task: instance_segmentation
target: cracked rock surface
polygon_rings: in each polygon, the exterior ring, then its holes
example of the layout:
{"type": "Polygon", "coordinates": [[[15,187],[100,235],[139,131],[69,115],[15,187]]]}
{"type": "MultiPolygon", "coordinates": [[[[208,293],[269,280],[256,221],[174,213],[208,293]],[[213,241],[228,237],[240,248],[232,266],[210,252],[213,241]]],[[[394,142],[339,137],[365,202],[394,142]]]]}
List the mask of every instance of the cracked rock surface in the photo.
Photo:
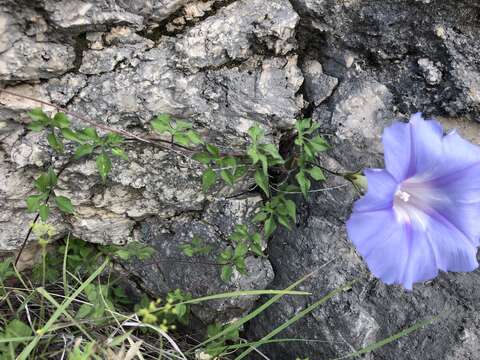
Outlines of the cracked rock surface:
{"type": "MultiPolygon", "coordinates": [[[[247,130],[256,120],[276,143],[300,116],[312,116],[334,147],[322,160],[330,168],[347,171],[382,166],[381,132],[385,126],[416,111],[443,117],[449,128],[456,127],[479,144],[480,88],[480,4],[470,0],[399,1],[395,0],[212,0],[208,1],[170,0],[0,0],[0,87],[66,108],[84,117],[146,137],[151,119],[162,112],[192,122],[198,131],[223,149],[245,150],[247,130]]],[[[288,298],[272,307],[246,329],[248,337],[259,338],[323,294],[355,277],[358,281],[350,291],[334,298],[281,335],[322,341],[264,347],[264,352],[272,359],[296,358],[324,359],[335,358],[379,340],[429,316],[448,310],[448,319],[375,352],[371,359],[477,359],[479,352],[479,273],[443,274],[432,282],[418,285],[411,294],[373,280],[345,234],[344,224],[356,195],[348,186],[314,195],[307,203],[298,198],[298,219],[293,233],[279,229],[268,243],[268,259],[248,257],[248,275],[234,274],[231,284],[222,284],[214,256],[191,259],[184,257],[179,247],[198,235],[217,249],[225,248],[234,225],[250,221],[250,208],[262,201],[247,180],[236,189],[218,188],[208,196],[201,192],[201,166],[184,157],[147,144],[129,141],[126,149],[130,162],[116,160],[106,186],[97,177],[94,160],[79,161],[67,168],[61,176],[58,193],[70,197],[76,208],[75,217],[51,213],[60,235],[70,232],[86,241],[122,244],[133,239],[149,243],[158,251],[150,264],[135,264],[125,267],[143,290],[154,296],[178,287],[196,296],[241,289],[284,288],[310,271],[320,269],[303,287],[313,296],[288,298]]],[[[39,103],[0,93],[0,249],[9,251],[19,246],[34,215],[26,214],[24,198],[33,193],[33,179],[51,164],[58,170],[66,160],[49,150],[43,133],[28,133],[26,112],[39,103]]],[[[230,320],[245,313],[255,305],[256,297],[215,302],[193,310],[203,322],[230,320]]],[[[71,118],[75,127],[86,126],[80,118],[71,118]]],[[[328,186],[343,185],[339,180],[328,179],[328,186]]]]}

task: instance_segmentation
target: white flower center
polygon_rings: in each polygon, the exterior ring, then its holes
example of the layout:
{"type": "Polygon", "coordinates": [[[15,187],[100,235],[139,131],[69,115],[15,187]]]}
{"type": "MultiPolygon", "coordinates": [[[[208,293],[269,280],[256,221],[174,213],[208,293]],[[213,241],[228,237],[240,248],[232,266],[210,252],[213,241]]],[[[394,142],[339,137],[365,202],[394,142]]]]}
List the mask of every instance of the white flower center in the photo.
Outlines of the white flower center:
{"type": "Polygon", "coordinates": [[[407,192],[403,191],[399,189],[398,189],[395,194],[395,196],[399,198],[405,202],[408,202],[410,198],[411,195],[407,192]]]}

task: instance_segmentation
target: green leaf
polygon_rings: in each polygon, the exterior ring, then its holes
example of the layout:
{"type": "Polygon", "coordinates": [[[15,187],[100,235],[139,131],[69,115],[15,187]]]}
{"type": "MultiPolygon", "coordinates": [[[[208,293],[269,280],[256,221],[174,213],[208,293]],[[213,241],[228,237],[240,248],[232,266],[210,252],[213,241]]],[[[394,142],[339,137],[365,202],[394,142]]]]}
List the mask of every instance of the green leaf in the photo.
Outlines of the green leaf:
{"type": "Polygon", "coordinates": [[[199,145],[204,143],[203,139],[201,137],[196,131],[191,130],[186,132],[186,134],[192,144],[199,145]]]}
{"type": "Polygon", "coordinates": [[[277,217],[279,223],[283,226],[290,230],[291,230],[291,226],[289,222],[289,220],[286,216],[282,215],[279,214],[277,217]]]}
{"type": "Polygon", "coordinates": [[[202,176],[202,183],[203,191],[207,191],[215,184],[217,177],[217,176],[214,170],[210,168],[206,170],[205,170],[202,176]]]}
{"type": "Polygon", "coordinates": [[[104,153],[102,153],[96,157],[96,165],[103,182],[106,182],[107,177],[111,170],[112,166],[110,158],[104,153]]]}
{"type": "Polygon", "coordinates": [[[301,191],[305,198],[309,197],[308,196],[308,192],[310,188],[311,184],[309,179],[305,177],[305,174],[303,170],[300,170],[295,177],[300,187],[301,191]]]}
{"type": "Polygon", "coordinates": [[[314,167],[308,170],[307,171],[313,179],[317,181],[324,180],[325,180],[325,177],[321,168],[317,167],[314,167]]]}
{"type": "Polygon", "coordinates": [[[264,134],[263,130],[257,125],[256,125],[249,128],[248,133],[251,139],[254,144],[256,143],[263,138],[264,134]]]}
{"type": "Polygon", "coordinates": [[[50,118],[45,114],[41,108],[34,108],[29,112],[27,113],[32,120],[35,121],[41,122],[42,124],[46,125],[50,122],[50,118]]]}
{"type": "Polygon", "coordinates": [[[74,155],[75,159],[78,159],[82,157],[90,154],[94,151],[95,147],[94,145],[86,144],[79,146],[76,150],[74,155]]]}
{"type": "Polygon", "coordinates": [[[232,256],[233,256],[233,252],[231,248],[229,247],[228,247],[220,253],[218,257],[220,263],[221,262],[225,262],[231,260],[232,256]]]}
{"type": "Polygon", "coordinates": [[[252,160],[252,164],[255,165],[260,159],[260,155],[258,151],[256,146],[250,146],[247,150],[247,154],[250,158],[252,160]]]}
{"type": "Polygon", "coordinates": [[[236,257],[234,261],[235,267],[239,273],[244,274],[247,272],[247,269],[245,261],[245,257],[236,257]]]}
{"type": "Polygon", "coordinates": [[[42,193],[44,193],[48,191],[50,185],[49,180],[49,178],[47,174],[41,174],[35,181],[35,186],[38,191],[42,193]]]}
{"type": "Polygon", "coordinates": [[[325,151],[329,149],[329,146],[327,142],[320,136],[316,136],[313,138],[308,140],[309,144],[313,147],[316,152],[320,152],[325,151]]]}
{"type": "Polygon", "coordinates": [[[315,158],[315,151],[311,144],[307,143],[303,148],[303,149],[308,159],[310,160],[315,158]]]}
{"type": "Polygon", "coordinates": [[[271,144],[263,144],[262,147],[263,150],[273,158],[273,159],[278,160],[283,162],[283,159],[279,153],[277,148],[275,145],[271,144]]]}
{"type": "Polygon", "coordinates": [[[294,201],[287,199],[289,200],[285,200],[285,206],[287,210],[287,213],[293,221],[294,222],[296,222],[296,205],[294,201]]]}
{"type": "Polygon", "coordinates": [[[268,176],[268,160],[266,155],[260,154],[259,157],[260,161],[262,164],[262,169],[265,176],[268,176]]]}
{"type": "Polygon", "coordinates": [[[305,118],[300,120],[299,120],[296,125],[297,129],[301,131],[302,132],[305,130],[309,129],[311,125],[311,119],[309,118],[305,118]]]}
{"type": "Polygon", "coordinates": [[[277,226],[273,216],[271,216],[265,221],[264,228],[264,235],[267,240],[273,233],[276,230],[277,226]]]}
{"type": "Polygon", "coordinates": [[[69,128],[62,128],[61,131],[62,134],[65,139],[77,142],[79,143],[83,143],[83,140],[78,136],[76,132],[69,128]]]}
{"type": "Polygon", "coordinates": [[[254,223],[261,222],[265,221],[268,216],[268,213],[264,212],[265,211],[261,211],[257,213],[252,220],[254,223]]]}
{"type": "Polygon", "coordinates": [[[81,131],[77,132],[77,136],[82,140],[87,141],[95,141],[93,142],[98,143],[100,142],[100,138],[97,133],[96,129],[91,127],[87,127],[81,131]]]}
{"type": "Polygon", "coordinates": [[[188,122],[181,120],[175,120],[175,130],[177,131],[181,131],[185,130],[190,129],[192,128],[192,124],[188,122]]]}
{"type": "Polygon", "coordinates": [[[230,265],[223,265],[221,269],[221,279],[226,283],[228,283],[231,279],[233,272],[233,267],[230,265]]]}
{"type": "Polygon", "coordinates": [[[235,248],[234,254],[234,258],[241,257],[245,257],[248,251],[248,246],[246,243],[242,242],[240,242],[235,248]]]}
{"type": "Polygon", "coordinates": [[[222,326],[220,324],[216,323],[208,325],[207,329],[207,333],[208,337],[212,337],[216,335],[222,330],[222,326]]]}
{"type": "Polygon", "coordinates": [[[187,311],[187,306],[184,304],[177,304],[175,307],[175,314],[180,318],[186,315],[187,311]]]}
{"type": "Polygon", "coordinates": [[[173,137],[175,143],[176,143],[183,146],[187,146],[190,144],[190,140],[188,136],[186,134],[182,133],[175,133],[173,137]]]}
{"type": "Polygon", "coordinates": [[[61,140],[62,139],[58,139],[53,131],[48,134],[47,139],[50,146],[56,151],[62,153],[63,151],[63,144],[61,140]]]}
{"type": "Polygon", "coordinates": [[[172,128],[170,124],[170,115],[166,114],[162,114],[157,116],[151,123],[153,128],[157,133],[162,134],[166,132],[171,132],[172,128]]]}
{"type": "Polygon", "coordinates": [[[45,126],[42,122],[38,121],[34,121],[30,123],[27,126],[28,129],[34,132],[39,132],[43,130],[45,126]]]}
{"type": "Polygon", "coordinates": [[[234,185],[235,179],[231,171],[227,170],[221,170],[220,175],[223,180],[229,185],[233,187],[234,185]]]}
{"type": "Polygon", "coordinates": [[[205,165],[211,164],[210,163],[213,158],[206,152],[202,152],[194,154],[192,158],[196,161],[197,161],[205,165]]]}
{"type": "Polygon", "coordinates": [[[193,257],[194,256],[194,252],[193,247],[189,244],[187,245],[182,245],[181,247],[183,254],[189,257],[193,257]]]}
{"type": "Polygon", "coordinates": [[[122,159],[128,161],[128,157],[124,151],[123,149],[117,147],[111,148],[111,154],[122,159]]]}
{"type": "Polygon", "coordinates": [[[257,169],[255,173],[255,179],[256,183],[263,191],[268,197],[270,193],[269,190],[269,182],[267,177],[261,169],[257,169]]]}
{"type": "Polygon", "coordinates": [[[108,145],[117,145],[121,144],[124,140],[124,138],[118,134],[110,132],[105,137],[105,143],[108,145]]]}
{"type": "Polygon", "coordinates": [[[77,312],[75,316],[76,319],[83,319],[89,317],[93,310],[93,306],[89,304],[82,304],[77,312]]]}
{"type": "Polygon", "coordinates": [[[123,260],[128,260],[130,258],[130,254],[127,250],[123,249],[121,249],[117,251],[116,250],[115,255],[118,257],[123,260]]]}
{"type": "Polygon", "coordinates": [[[53,168],[51,167],[49,167],[49,168],[46,175],[47,175],[48,186],[51,188],[52,188],[57,184],[58,178],[53,168]]]}
{"type": "Polygon", "coordinates": [[[28,325],[21,321],[17,319],[13,319],[15,320],[10,321],[7,326],[6,326],[4,331],[5,337],[10,338],[16,337],[20,338],[25,337],[32,335],[32,330],[28,325]]]}
{"type": "Polygon", "coordinates": [[[240,164],[238,167],[236,167],[233,175],[235,179],[236,180],[244,176],[247,172],[247,166],[245,165],[240,164]]]}
{"type": "Polygon", "coordinates": [[[56,204],[61,211],[68,214],[72,214],[74,213],[74,209],[70,199],[66,197],[62,196],[56,196],[55,199],[56,204]]]}
{"type": "Polygon", "coordinates": [[[32,213],[37,211],[39,209],[42,199],[42,195],[34,195],[27,197],[26,201],[27,207],[28,212],[32,213]]]}
{"type": "Polygon", "coordinates": [[[46,221],[48,218],[50,211],[50,210],[49,206],[45,204],[41,204],[38,209],[39,214],[42,221],[42,222],[46,222],[46,221]]]}
{"type": "Polygon", "coordinates": [[[62,112],[57,112],[54,117],[53,120],[54,125],[62,129],[70,126],[70,121],[66,114],[62,112]]]}
{"type": "Polygon", "coordinates": [[[217,159],[220,157],[220,153],[219,148],[211,144],[206,144],[206,148],[209,153],[216,159],[217,159]]]}

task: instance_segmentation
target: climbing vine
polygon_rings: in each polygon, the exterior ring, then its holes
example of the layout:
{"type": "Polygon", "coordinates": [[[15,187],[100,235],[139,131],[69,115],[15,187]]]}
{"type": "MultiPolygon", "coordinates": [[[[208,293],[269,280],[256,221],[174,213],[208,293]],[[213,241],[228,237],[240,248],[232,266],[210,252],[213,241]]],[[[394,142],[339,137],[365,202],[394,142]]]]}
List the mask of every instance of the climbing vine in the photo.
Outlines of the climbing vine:
{"type": "MultiPolygon", "coordinates": [[[[248,271],[245,260],[248,255],[265,257],[263,250],[269,238],[280,225],[290,230],[296,221],[296,203],[291,197],[295,194],[302,194],[306,199],[312,190],[312,182],[323,182],[326,178],[322,169],[318,162],[318,155],[329,149],[328,143],[318,132],[319,125],[308,118],[300,119],[295,124],[293,142],[288,156],[282,157],[277,145],[271,142],[260,125],[256,124],[248,130],[248,144],[244,150],[232,152],[222,152],[219,146],[209,142],[196,131],[192,123],[180,119],[176,119],[167,114],[160,114],[151,121],[151,127],[154,133],[163,137],[155,140],[99,125],[100,135],[93,121],[88,121],[91,126],[83,128],[74,128],[68,115],[56,107],[57,112],[52,116],[47,115],[41,108],[35,108],[28,113],[31,119],[27,129],[36,132],[45,131],[47,141],[52,150],[62,155],[71,154],[60,169],[56,170],[51,166],[35,180],[36,194],[29,196],[26,200],[28,212],[37,214],[34,224],[38,221],[46,223],[53,207],[68,215],[75,215],[75,209],[69,197],[58,195],[56,191],[59,178],[64,170],[77,160],[94,157],[98,173],[105,186],[112,167],[112,158],[116,157],[124,161],[129,161],[123,146],[126,138],[156,145],[166,150],[193,160],[204,166],[201,178],[203,192],[210,193],[218,186],[234,187],[241,181],[252,181],[255,186],[251,191],[259,191],[263,197],[263,202],[253,212],[252,224],[238,224],[228,238],[229,244],[216,255],[222,280],[228,283],[235,271],[243,275],[248,271]]],[[[190,244],[183,244],[181,249],[187,257],[206,255],[214,250],[196,235],[190,244]]],[[[353,174],[341,175],[350,181],[353,174]]],[[[28,241],[30,230],[24,243],[28,241]]]]}

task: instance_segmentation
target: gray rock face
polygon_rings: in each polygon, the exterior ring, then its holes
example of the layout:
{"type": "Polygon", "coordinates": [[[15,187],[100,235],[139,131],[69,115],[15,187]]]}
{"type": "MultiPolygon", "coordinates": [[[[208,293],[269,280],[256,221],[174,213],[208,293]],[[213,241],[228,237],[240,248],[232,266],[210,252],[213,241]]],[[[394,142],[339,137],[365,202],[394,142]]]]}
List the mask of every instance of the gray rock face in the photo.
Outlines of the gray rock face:
{"type": "Polygon", "coordinates": [[[302,38],[301,45],[308,57],[321,60],[326,72],[337,77],[343,77],[350,53],[355,59],[353,68],[362,72],[366,72],[388,87],[397,99],[397,106],[402,113],[409,113],[420,110],[436,114],[441,112],[451,116],[467,115],[477,120],[480,113],[479,101],[476,97],[478,87],[477,76],[479,65],[477,54],[480,46],[478,39],[478,24],[479,4],[468,0],[454,1],[420,1],[408,4],[393,0],[370,0],[366,2],[350,1],[339,2],[334,0],[293,0],[292,3],[301,17],[304,30],[298,31],[302,38]],[[417,60],[428,58],[435,66],[434,74],[424,76],[425,69],[417,60]],[[437,79],[439,71],[443,74],[441,82],[437,79]]]}
{"type": "Polygon", "coordinates": [[[338,84],[338,79],[332,76],[327,75],[323,71],[321,63],[315,60],[309,60],[301,67],[305,78],[304,85],[306,94],[308,100],[312,101],[315,106],[319,106],[324,100],[328,99],[338,84]]]}
{"type": "MultiPolygon", "coordinates": [[[[263,348],[263,352],[274,358],[284,356],[291,358],[308,356],[312,359],[340,357],[394,334],[421,320],[440,314],[440,320],[426,328],[376,351],[366,358],[378,359],[473,359],[477,357],[479,335],[477,330],[479,302],[478,285],[480,281],[480,272],[466,273],[443,273],[432,281],[416,285],[411,293],[397,286],[387,286],[371,276],[346,236],[345,223],[351,211],[344,204],[351,204],[358,196],[349,187],[315,195],[305,204],[299,199],[300,210],[296,228],[291,232],[280,230],[269,244],[269,257],[275,272],[275,280],[270,286],[276,288],[285,288],[304,275],[316,270],[316,274],[300,287],[314,292],[313,299],[290,297],[271,307],[259,318],[254,321],[249,330],[252,339],[261,337],[293,316],[298,309],[303,308],[335,289],[352,280],[357,280],[351,290],[338,295],[282,333],[282,337],[288,338],[294,336],[317,341],[263,348]]],[[[330,160],[330,168],[341,163],[340,169],[351,169],[359,162],[354,153],[344,152],[335,160],[330,160]]],[[[459,127],[462,135],[473,140],[480,128],[476,123],[459,127]]],[[[352,131],[364,131],[365,118],[360,114],[350,126],[352,131]]],[[[444,124],[449,128],[453,121],[447,120],[444,124]]],[[[370,166],[376,166],[376,160],[372,157],[370,166]]],[[[363,92],[369,90],[362,85],[363,92]]],[[[332,185],[339,184],[332,179],[332,185]]]]}
{"type": "MultiPolygon", "coordinates": [[[[155,293],[161,293],[173,288],[189,289],[193,296],[204,296],[208,294],[238,290],[257,289],[265,288],[273,279],[273,273],[270,262],[266,259],[250,256],[246,259],[248,274],[242,276],[235,272],[230,284],[223,283],[219,276],[221,267],[217,261],[215,255],[216,250],[222,249],[231,244],[227,237],[233,229],[233,224],[240,223],[246,223],[251,217],[251,206],[257,204],[262,200],[258,197],[213,201],[205,210],[197,212],[197,219],[183,215],[176,217],[174,222],[168,221],[148,220],[144,222],[139,230],[143,239],[158,250],[158,254],[146,264],[139,264],[127,270],[141,281],[141,286],[155,293]],[[213,249],[210,254],[193,258],[186,258],[182,253],[181,246],[190,243],[194,237],[199,237],[204,245],[209,246],[213,249]]],[[[201,307],[194,307],[193,311],[198,318],[207,323],[215,321],[226,321],[243,314],[253,306],[258,297],[243,297],[224,300],[218,300],[201,307]]]]}
{"type": "MultiPolygon", "coordinates": [[[[279,142],[282,132],[291,128],[298,117],[307,115],[317,121],[333,147],[321,160],[327,167],[344,172],[382,166],[381,132],[392,120],[419,111],[448,117],[448,127],[460,126],[476,142],[480,109],[480,54],[479,4],[469,0],[427,0],[404,2],[393,0],[340,1],[334,0],[238,0],[234,1],[140,0],[41,0],[5,0],[0,3],[0,87],[58,105],[100,123],[147,137],[151,119],[162,112],[191,122],[198,131],[223,149],[245,149],[248,128],[257,120],[273,142],[279,142]]],[[[130,141],[126,148],[130,162],[116,160],[106,187],[99,179],[92,160],[78,161],[63,172],[57,193],[70,197],[76,208],[76,216],[51,215],[60,236],[69,232],[88,241],[121,244],[134,239],[150,243],[158,252],[149,264],[135,264],[126,268],[139,287],[155,297],[177,286],[198,296],[241,289],[284,288],[313,269],[320,270],[303,288],[314,293],[313,298],[288,297],[251,324],[246,334],[254,340],[321,295],[355,277],[358,281],[351,290],[335,298],[284,333],[284,337],[307,338],[322,341],[266,347],[263,351],[272,359],[303,357],[334,358],[386,337],[422,318],[447,310],[450,314],[444,321],[376,352],[374,359],[476,359],[478,355],[478,272],[467,274],[444,274],[432,282],[417,286],[412,293],[385,286],[373,279],[345,235],[344,224],[356,195],[348,186],[314,195],[307,203],[298,198],[298,221],[293,233],[279,230],[267,245],[268,259],[248,257],[248,275],[235,274],[230,284],[221,283],[215,254],[189,259],[179,249],[196,235],[219,251],[229,245],[228,236],[237,224],[249,222],[252,207],[261,201],[256,192],[249,192],[251,181],[243,182],[234,190],[221,186],[208,196],[201,192],[201,165],[156,146],[130,141]]],[[[44,135],[26,132],[27,111],[39,103],[0,93],[0,249],[15,249],[21,242],[34,215],[26,214],[24,198],[33,192],[33,179],[50,164],[59,169],[67,159],[51,153],[44,135]]],[[[229,320],[253,308],[256,298],[244,298],[214,303],[193,309],[197,317],[205,322],[229,320]]],[[[345,185],[329,177],[327,186],[345,185]]],[[[72,118],[75,127],[85,126],[80,118],[72,118]]]]}
{"type": "MultiPolygon", "coordinates": [[[[161,37],[153,41],[136,32],[168,17],[188,2],[184,1],[147,2],[109,1],[45,1],[44,12],[36,14],[31,8],[24,16],[48,17],[46,26],[33,35],[27,32],[26,19],[12,13],[12,5],[5,5],[5,16],[0,24],[12,30],[2,35],[0,61],[3,77],[10,85],[9,90],[63,106],[83,116],[112,126],[146,135],[152,118],[162,112],[190,120],[200,131],[222,147],[245,147],[247,130],[257,119],[269,133],[292,125],[304,106],[300,89],[304,78],[297,64],[295,29],[299,18],[287,0],[277,0],[268,5],[258,1],[240,1],[224,7],[205,20],[192,25],[176,37],[161,37]],[[28,57],[14,51],[26,40],[32,45],[28,57]],[[49,61],[48,54],[59,53],[59,49],[66,49],[65,61],[49,61]],[[44,49],[42,61],[36,61],[37,49],[44,49]]],[[[228,236],[236,224],[245,223],[250,216],[246,206],[258,204],[260,200],[254,193],[241,199],[222,200],[224,196],[247,190],[251,182],[245,182],[234,190],[219,187],[216,194],[207,198],[201,190],[201,166],[189,159],[150,145],[129,143],[127,150],[129,161],[116,161],[106,187],[99,179],[93,160],[75,162],[62,173],[56,193],[71,198],[76,210],[75,216],[63,217],[58,215],[52,219],[58,226],[60,236],[68,231],[87,241],[120,244],[133,240],[148,241],[159,251],[155,259],[170,257],[174,260],[149,268],[143,285],[153,296],[177,286],[198,295],[238,289],[265,288],[274,277],[268,260],[254,257],[247,258],[248,275],[235,274],[231,284],[225,285],[220,281],[218,264],[197,272],[195,260],[187,267],[184,262],[189,260],[179,248],[195,235],[201,236],[217,250],[229,246],[228,236]],[[225,212],[223,218],[213,213],[214,209],[225,212]]],[[[0,98],[1,129],[2,169],[6,179],[2,184],[0,218],[6,229],[0,237],[0,248],[11,249],[20,244],[32,216],[25,216],[25,199],[33,190],[33,177],[50,164],[59,169],[67,159],[52,154],[45,142],[45,134],[32,134],[25,132],[23,125],[27,120],[25,112],[38,104],[1,93],[0,98]]],[[[197,309],[197,315],[206,321],[230,319],[250,309],[257,298],[244,298],[212,304],[219,309],[197,309]]],[[[183,10],[186,17],[205,16],[212,3],[208,6],[191,3],[183,10]]],[[[71,118],[75,126],[85,126],[79,118],[71,118]]],[[[215,262],[217,251],[207,261],[215,262]]]]}
{"type": "Polygon", "coordinates": [[[252,0],[250,1],[238,1],[220,11],[214,16],[207,19],[188,31],[176,45],[177,49],[185,61],[185,66],[191,68],[217,67],[233,60],[245,60],[254,54],[259,48],[263,47],[277,55],[283,55],[294,49],[296,45],[294,36],[297,23],[299,18],[288,2],[281,0],[270,1],[268,6],[265,6],[265,2],[260,0],[252,0]]]}

